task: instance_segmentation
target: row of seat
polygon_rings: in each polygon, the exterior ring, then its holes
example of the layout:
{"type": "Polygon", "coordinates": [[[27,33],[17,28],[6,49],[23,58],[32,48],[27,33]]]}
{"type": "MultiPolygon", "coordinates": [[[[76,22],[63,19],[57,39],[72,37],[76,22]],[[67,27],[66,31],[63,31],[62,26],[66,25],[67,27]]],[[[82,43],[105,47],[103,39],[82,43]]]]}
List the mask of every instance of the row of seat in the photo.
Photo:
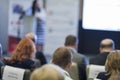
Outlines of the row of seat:
{"type": "Polygon", "coordinates": [[[105,66],[98,65],[94,65],[90,64],[92,65],[87,65],[86,71],[87,75],[87,80],[100,80],[96,78],[97,76],[100,72],[104,72],[105,70],[105,66]]]}
{"type": "MultiPolygon", "coordinates": [[[[0,79],[5,80],[10,80],[10,79],[13,80],[11,79],[15,77],[14,76],[15,74],[19,76],[15,76],[17,78],[21,78],[20,75],[24,76],[23,77],[23,79],[21,80],[29,80],[31,73],[32,72],[28,69],[24,69],[8,66],[1,66],[0,69],[0,79]],[[22,71],[25,71],[23,73],[19,73],[22,71]],[[7,79],[8,77],[9,79],[7,79]]],[[[104,66],[94,65],[88,65],[86,69],[87,75],[87,80],[99,80],[95,78],[97,77],[97,76],[99,72],[104,72],[105,71],[105,67],[104,66]]],[[[77,74],[78,74],[78,71],[77,64],[73,62],[71,67],[69,71],[69,73],[70,73],[72,78],[75,80],[79,80],[79,78],[77,74]]]]}
{"type": "Polygon", "coordinates": [[[1,66],[0,69],[0,79],[3,80],[29,80],[31,73],[32,72],[28,69],[23,69],[9,66],[1,66]]]}

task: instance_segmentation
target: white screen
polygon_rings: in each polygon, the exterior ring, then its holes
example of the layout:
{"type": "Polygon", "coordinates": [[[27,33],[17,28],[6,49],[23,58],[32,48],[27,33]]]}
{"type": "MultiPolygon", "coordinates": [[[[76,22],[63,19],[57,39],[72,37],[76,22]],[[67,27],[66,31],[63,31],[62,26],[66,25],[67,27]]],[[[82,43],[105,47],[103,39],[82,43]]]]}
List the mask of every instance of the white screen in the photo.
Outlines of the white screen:
{"type": "Polygon", "coordinates": [[[120,31],[120,0],[84,0],[83,9],[83,21],[82,25],[84,29],[100,30],[116,31],[120,31]]]}

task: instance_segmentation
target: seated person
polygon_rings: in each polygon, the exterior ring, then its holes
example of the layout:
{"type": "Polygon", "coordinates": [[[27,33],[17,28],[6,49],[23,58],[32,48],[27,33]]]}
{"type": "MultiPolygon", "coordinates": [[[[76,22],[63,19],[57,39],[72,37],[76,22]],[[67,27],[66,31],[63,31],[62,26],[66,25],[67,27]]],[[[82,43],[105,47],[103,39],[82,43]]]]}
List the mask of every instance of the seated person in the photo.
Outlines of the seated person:
{"type": "Polygon", "coordinates": [[[24,36],[30,39],[35,43],[36,47],[36,54],[35,55],[36,59],[38,59],[41,63],[41,65],[47,64],[47,60],[44,54],[41,50],[41,47],[36,44],[37,38],[38,37],[34,34],[32,33],[28,33],[24,36]]]}
{"type": "Polygon", "coordinates": [[[60,47],[58,48],[54,51],[53,56],[51,62],[53,64],[57,65],[62,68],[63,72],[64,72],[65,80],[73,80],[69,74],[68,71],[70,68],[72,64],[72,58],[73,56],[67,47],[60,47]]]}
{"type": "Polygon", "coordinates": [[[0,66],[3,66],[5,64],[1,61],[2,55],[2,45],[0,43],[0,66]]]}
{"type": "Polygon", "coordinates": [[[47,64],[35,70],[31,75],[30,80],[64,80],[64,76],[62,71],[61,68],[56,65],[51,64],[47,64]]]}
{"type": "Polygon", "coordinates": [[[5,65],[14,66],[12,67],[17,67],[25,69],[31,69],[31,70],[35,68],[35,64],[34,60],[35,52],[36,51],[35,46],[32,40],[28,38],[23,38],[18,44],[12,54],[12,55],[13,56],[8,59],[4,58],[3,60],[5,64],[5,65]]]}
{"type": "Polygon", "coordinates": [[[78,75],[80,80],[86,80],[86,67],[89,63],[88,58],[84,55],[80,53],[77,52],[78,39],[77,38],[75,35],[68,35],[65,39],[65,44],[64,42],[65,47],[69,48],[69,49],[71,52],[73,56],[73,60],[72,58],[73,62],[77,63],[77,65],[79,72],[78,70],[78,75]]]}
{"type": "Polygon", "coordinates": [[[103,39],[100,43],[100,48],[99,46],[100,53],[97,55],[91,58],[90,59],[90,64],[99,65],[103,65],[101,66],[105,65],[105,62],[108,55],[110,51],[111,51],[115,49],[115,43],[112,39],[107,38],[103,39]]]}
{"type": "Polygon", "coordinates": [[[107,58],[105,65],[105,68],[106,72],[102,72],[98,74],[97,78],[101,79],[102,80],[120,80],[120,50],[113,50],[115,51],[111,51],[107,58]]]}

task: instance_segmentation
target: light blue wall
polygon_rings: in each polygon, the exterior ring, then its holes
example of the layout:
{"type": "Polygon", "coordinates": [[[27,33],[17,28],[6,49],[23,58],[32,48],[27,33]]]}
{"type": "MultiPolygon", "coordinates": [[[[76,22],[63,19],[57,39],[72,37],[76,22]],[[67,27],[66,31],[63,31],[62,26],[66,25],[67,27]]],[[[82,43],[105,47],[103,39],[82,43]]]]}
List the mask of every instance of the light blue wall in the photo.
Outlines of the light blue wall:
{"type": "Polygon", "coordinates": [[[8,4],[9,0],[0,0],[0,43],[1,43],[3,47],[3,51],[7,51],[8,39],[8,17],[9,5],[8,4]]]}

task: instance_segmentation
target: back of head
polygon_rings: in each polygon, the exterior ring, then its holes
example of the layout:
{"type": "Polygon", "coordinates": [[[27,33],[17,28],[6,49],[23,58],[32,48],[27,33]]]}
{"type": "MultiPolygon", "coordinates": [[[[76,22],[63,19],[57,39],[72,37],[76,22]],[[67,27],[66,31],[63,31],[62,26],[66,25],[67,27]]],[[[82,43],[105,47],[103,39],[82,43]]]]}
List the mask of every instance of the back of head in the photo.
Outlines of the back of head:
{"type": "Polygon", "coordinates": [[[112,75],[110,76],[114,78],[115,76],[117,78],[118,74],[119,76],[119,80],[120,78],[120,50],[113,50],[115,51],[111,51],[109,55],[108,54],[107,59],[105,64],[105,68],[109,75],[112,75]]]}
{"type": "Polygon", "coordinates": [[[77,44],[77,40],[76,36],[72,35],[68,35],[65,40],[65,41],[64,45],[67,46],[75,46],[75,48],[77,44]]]}
{"type": "Polygon", "coordinates": [[[37,40],[37,35],[36,35],[33,33],[27,33],[25,36],[25,37],[31,39],[35,44],[37,40]]]}
{"type": "Polygon", "coordinates": [[[71,63],[72,59],[72,55],[68,49],[69,48],[64,47],[60,47],[56,49],[53,55],[52,62],[57,65],[63,68],[64,70],[68,64],[71,63]]]}
{"type": "Polygon", "coordinates": [[[108,52],[115,49],[115,45],[113,40],[111,39],[103,39],[100,44],[100,53],[108,52]]]}
{"type": "Polygon", "coordinates": [[[39,68],[34,71],[33,72],[31,75],[30,80],[64,80],[64,73],[63,73],[61,68],[55,65],[51,64],[45,64],[47,65],[43,65],[43,66],[39,68]]]}
{"type": "Polygon", "coordinates": [[[39,4],[39,0],[33,0],[32,7],[32,15],[36,16],[35,15],[37,9],[37,12],[40,12],[42,10],[40,9],[41,5],[39,4]]]}
{"type": "Polygon", "coordinates": [[[13,50],[13,55],[11,59],[12,60],[21,60],[19,61],[26,59],[30,59],[34,57],[35,50],[36,52],[35,46],[32,40],[28,38],[23,38],[18,44],[14,51],[13,50]]]}

